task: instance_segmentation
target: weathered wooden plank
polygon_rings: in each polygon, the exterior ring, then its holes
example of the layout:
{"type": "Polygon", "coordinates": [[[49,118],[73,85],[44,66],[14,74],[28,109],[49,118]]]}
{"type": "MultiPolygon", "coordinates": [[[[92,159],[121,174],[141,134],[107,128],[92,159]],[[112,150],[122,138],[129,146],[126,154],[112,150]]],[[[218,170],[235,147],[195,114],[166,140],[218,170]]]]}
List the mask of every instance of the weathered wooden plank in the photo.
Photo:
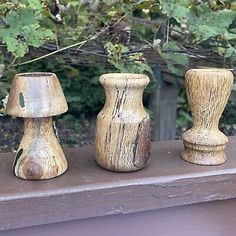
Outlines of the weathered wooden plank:
{"type": "Polygon", "coordinates": [[[163,74],[159,68],[155,68],[154,73],[157,83],[157,87],[155,92],[152,98],[150,107],[154,114],[154,123],[152,135],[153,140],[172,140],[176,138],[176,123],[177,101],[177,92],[178,94],[177,80],[169,82],[164,79],[163,74]]]}
{"type": "Polygon", "coordinates": [[[173,235],[184,236],[197,236],[201,235],[212,236],[231,236],[235,235],[236,207],[236,200],[219,201],[175,207],[133,214],[123,215],[117,215],[102,217],[92,218],[84,220],[80,220],[39,226],[18,229],[6,231],[1,231],[0,236],[24,236],[28,235],[39,236],[43,235],[46,236],[76,236],[80,235],[85,236],[108,236],[106,235],[119,236],[123,235],[136,236],[169,236],[173,235]]]}
{"type": "Polygon", "coordinates": [[[13,176],[11,169],[13,154],[0,154],[1,163],[0,168],[0,229],[3,230],[38,225],[84,219],[92,217],[131,213],[192,204],[217,200],[236,198],[236,161],[235,157],[236,147],[236,137],[230,138],[230,143],[226,148],[226,154],[229,160],[223,165],[210,167],[193,165],[183,161],[179,156],[179,152],[183,149],[182,141],[168,141],[156,142],[152,144],[151,164],[143,170],[132,173],[116,173],[108,171],[98,167],[94,160],[93,148],[83,148],[69,149],[65,150],[69,165],[68,171],[61,177],[46,181],[27,181],[21,180],[13,176]]]}
{"type": "Polygon", "coordinates": [[[233,102],[236,102],[236,86],[234,83],[233,88],[230,95],[229,100],[233,102]]]}

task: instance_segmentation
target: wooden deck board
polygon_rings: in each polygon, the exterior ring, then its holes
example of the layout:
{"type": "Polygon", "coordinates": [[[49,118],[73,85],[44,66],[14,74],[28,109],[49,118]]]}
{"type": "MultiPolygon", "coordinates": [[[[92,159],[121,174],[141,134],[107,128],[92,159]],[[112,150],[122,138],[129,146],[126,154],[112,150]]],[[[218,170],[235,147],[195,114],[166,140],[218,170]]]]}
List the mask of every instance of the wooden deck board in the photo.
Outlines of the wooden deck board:
{"type": "Polygon", "coordinates": [[[11,167],[13,159],[13,154],[0,154],[0,229],[4,230],[59,222],[63,222],[93,217],[132,213],[165,208],[226,199],[236,198],[236,137],[231,137],[229,143],[226,148],[226,153],[228,160],[224,165],[208,167],[195,165],[184,162],[178,155],[183,148],[182,141],[164,141],[152,143],[151,162],[149,166],[143,170],[131,173],[116,173],[105,170],[101,168],[95,163],[94,158],[93,148],[84,148],[66,149],[65,151],[69,164],[69,170],[62,176],[51,180],[43,181],[25,181],[17,178],[12,174],[11,167]]]}

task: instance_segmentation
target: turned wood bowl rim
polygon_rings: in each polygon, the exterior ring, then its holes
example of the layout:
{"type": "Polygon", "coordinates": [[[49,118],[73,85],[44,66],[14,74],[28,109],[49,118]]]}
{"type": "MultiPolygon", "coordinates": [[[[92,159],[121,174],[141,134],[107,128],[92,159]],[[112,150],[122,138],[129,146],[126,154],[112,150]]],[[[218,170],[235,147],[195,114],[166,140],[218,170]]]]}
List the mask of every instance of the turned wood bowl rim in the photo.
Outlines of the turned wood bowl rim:
{"type": "Polygon", "coordinates": [[[123,88],[127,86],[136,88],[134,87],[144,88],[150,81],[149,77],[148,76],[144,74],[126,73],[106,73],[108,74],[104,74],[99,77],[99,80],[102,85],[106,87],[118,87],[123,88]]]}
{"type": "Polygon", "coordinates": [[[197,74],[204,73],[223,73],[233,75],[232,70],[233,69],[221,68],[192,68],[194,69],[189,69],[186,73],[186,77],[188,74],[195,73],[199,73],[197,74]]]}
{"type": "Polygon", "coordinates": [[[33,77],[37,78],[44,77],[57,77],[56,74],[55,74],[51,72],[25,72],[23,73],[19,73],[14,76],[19,77],[33,77]]]}
{"type": "Polygon", "coordinates": [[[228,68],[214,67],[208,67],[210,68],[193,68],[188,70],[228,70],[226,71],[231,70],[233,69],[228,68]]]}
{"type": "Polygon", "coordinates": [[[108,74],[104,74],[99,77],[102,79],[107,79],[105,78],[112,79],[116,79],[123,80],[121,79],[128,80],[136,80],[149,79],[147,75],[143,74],[133,73],[106,73],[108,74]]]}

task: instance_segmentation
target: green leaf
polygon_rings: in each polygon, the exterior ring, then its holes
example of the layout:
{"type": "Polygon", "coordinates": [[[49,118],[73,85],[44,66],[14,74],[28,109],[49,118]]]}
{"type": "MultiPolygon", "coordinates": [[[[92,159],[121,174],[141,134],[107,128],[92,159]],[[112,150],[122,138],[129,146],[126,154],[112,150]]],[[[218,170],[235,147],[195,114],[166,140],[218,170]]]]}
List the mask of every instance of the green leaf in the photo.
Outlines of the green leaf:
{"type": "Polygon", "coordinates": [[[228,40],[236,40],[236,33],[231,33],[227,32],[222,36],[224,37],[228,40]]]}
{"type": "Polygon", "coordinates": [[[21,42],[15,38],[11,37],[6,37],[4,41],[6,42],[7,46],[7,50],[13,54],[14,55],[18,57],[23,57],[27,51],[28,47],[27,46],[24,42],[21,42]]]}
{"type": "MultiPolygon", "coordinates": [[[[20,8],[15,11],[9,12],[5,19],[8,26],[4,28],[0,29],[0,38],[7,46],[8,51],[12,53],[16,58],[23,57],[28,50],[30,46],[38,47],[44,44],[44,42],[55,37],[52,31],[48,29],[44,29],[44,28],[40,26],[38,18],[38,12],[28,6],[27,8],[20,8]]],[[[36,2],[40,2],[37,0],[33,0],[28,2],[29,6],[34,5],[34,7],[38,7],[37,6],[36,2]]]]}
{"type": "Polygon", "coordinates": [[[51,30],[45,29],[43,31],[39,30],[38,31],[39,25],[35,24],[36,25],[32,25],[25,27],[22,28],[22,34],[25,38],[27,40],[27,44],[31,46],[38,47],[39,47],[44,44],[45,41],[49,39],[53,38],[54,35],[53,34],[51,30]],[[35,33],[32,33],[33,32],[35,33]]]}
{"type": "Polygon", "coordinates": [[[175,18],[178,23],[182,23],[186,20],[187,20],[190,15],[191,11],[190,6],[192,1],[190,0],[180,0],[176,1],[170,0],[160,0],[160,3],[161,11],[165,14],[170,18],[175,18]]]}
{"type": "Polygon", "coordinates": [[[235,48],[230,45],[229,46],[227,49],[224,57],[227,58],[231,57],[236,55],[236,48],[235,48]]]}
{"type": "Polygon", "coordinates": [[[180,48],[179,47],[176,43],[172,42],[168,42],[170,43],[165,43],[162,48],[162,55],[165,59],[169,70],[173,72],[175,74],[181,76],[183,75],[187,66],[189,62],[188,56],[186,54],[179,52],[180,48]]]}
{"type": "Polygon", "coordinates": [[[38,23],[37,18],[37,17],[35,14],[35,10],[34,10],[30,8],[21,8],[19,9],[11,12],[7,15],[5,19],[7,23],[9,26],[17,29],[21,29],[22,26],[28,26],[26,25],[36,24],[38,23]]]}
{"type": "Polygon", "coordinates": [[[219,36],[219,35],[229,37],[230,40],[232,38],[232,34],[229,34],[228,29],[228,28],[236,18],[236,12],[234,11],[226,10],[226,9],[218,11],[213,11],[208,7],[204,4],[202,8],[198,7],[198,15],[199,15],[195,20],[191,22],[190,29],[193,33],[195,37],[195,41],[198,43],[208,40],[209,38],[219,36]]]}
{"type": "Polygon", "coordinates": [[[43,6],[42,8],[42,1],[38,0],[28,0],[28,7],[29,7],[33,9],[42,10],[43,6]]]}
{"type": "Polygon", "coordinates": [[[189,61],[188,56],[181,52],[179,52],[180,50],[179,46],[175,43],[174,42],[164,43],[162,50],[163,50],[163,56],[167,59],[174,64],[176,64],[180,65],[185,66],[187,65],[189,61]]]}

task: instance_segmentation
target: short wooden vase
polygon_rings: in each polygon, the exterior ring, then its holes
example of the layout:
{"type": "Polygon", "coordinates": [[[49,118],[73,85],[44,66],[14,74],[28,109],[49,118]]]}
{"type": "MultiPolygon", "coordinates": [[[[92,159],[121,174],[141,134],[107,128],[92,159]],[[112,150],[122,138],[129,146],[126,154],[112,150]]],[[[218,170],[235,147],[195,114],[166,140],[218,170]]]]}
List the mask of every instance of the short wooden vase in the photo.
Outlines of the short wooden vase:
{"type": "Polygon", "coordinates": [[[16,176],[28,180],[36,180],[49,179],[63,174],[67,168],[67,162],[62,149],[54,133],[52,122],[52,116],[64,113],[68,108],[60,83],[56,75],[52,73],[25,73],[21,74],[16,74],[12,83],[7,106],[7,113],[10,115],[24,118],[24,134],[18,149],[15,159],[14,158],[13,170],[16,176]]]}
{"type": "Polygon", "coordinates": [[[144,167],[149,163],[150,141],[150,118],[143,106],[142,96],[144,89],[149,84],[149,79],[146,75],[123,73],[115,73],[113,74],[105,74],[100,77],[99,81],[105,89],[106,97],[105,105],[97,117],[96,132],[96,161],[103,168],[114,171],[123,172],[135,171],[144,167]]]}
{"type": "Polygon", "coordinates": [[[229,139],[218,129],[218,123],[229,97],[233,83],[233,75],[229,70],[223,69],[211,69],[191,69],[186,73],[185,82],[188,100],[192,112],[193,122],[193,127],[184,133],[182,136],[185,149],[181,154],[183,159],[194,164],[205,165],[218,165],[223,163],[226,161],[226,157],[224,153],[224,149],[229,139]]]}

